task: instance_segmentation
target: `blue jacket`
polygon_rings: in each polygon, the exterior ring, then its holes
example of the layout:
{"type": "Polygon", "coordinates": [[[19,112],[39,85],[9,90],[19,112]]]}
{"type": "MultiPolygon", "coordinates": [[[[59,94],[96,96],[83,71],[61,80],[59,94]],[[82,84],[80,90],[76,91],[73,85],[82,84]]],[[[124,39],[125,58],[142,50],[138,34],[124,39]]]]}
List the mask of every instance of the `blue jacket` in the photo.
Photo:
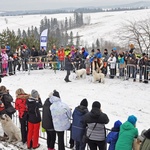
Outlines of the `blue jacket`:
{"type": "Polygon", "coordinates": [[[85,59],[87,59],[85,58],[89,55],[87,51],[83,51],[85,52],[82,52],[82,58],[85,59]]]}
{"type": "Polygon", "coordinates": [[[86,130],[86,126],[83,124],[83,120],[84,116],[88,111],[88,110],[85,106],[81,106],[81,105],[77,107],[76,107],[73,113],[72,118],[73,116],[72,129],[71,127],[72,133],[72,138],[73,140],[81,142],[82,140],[83,135],[84,135],[86,130]]]}
{"type": "Polygon", "coordinates": [[[118,57],[119,64],[124,64],[125,60],[124,61],[124,57],[120,57],[119,59],[118,57]]]}
{"type": "Polygon", "coordinates": [[[107,135],[106,142],[110,144],[108,150],[115,150],[115,146],[118,139],[119,134],[119,130],[118,130],[114,128],[113,128],[111,132],[107,135]]]}
{"type": "Polygon", "coordinates": [[[99,59],[103,57],[102,56],[101,52],[97,52],[96,55],[95,53],[93,57],[91,57],[90,62],[93,62],[94,61],[94,57],[95,58],[99,59]]]}
{"type": "Polygon", "coordinates": [[[101,52],[97,52],[95,55],[95,57],[99,59],[103,57],[102,56],[101,52]]]}

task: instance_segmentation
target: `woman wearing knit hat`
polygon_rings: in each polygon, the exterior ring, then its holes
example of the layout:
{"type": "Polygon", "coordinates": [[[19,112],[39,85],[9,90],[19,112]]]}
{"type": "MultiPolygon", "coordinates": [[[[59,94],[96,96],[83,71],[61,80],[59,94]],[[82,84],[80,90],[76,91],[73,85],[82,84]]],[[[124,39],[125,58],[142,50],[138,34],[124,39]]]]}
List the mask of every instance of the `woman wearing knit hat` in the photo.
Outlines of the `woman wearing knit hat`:
{"type": "Polygon", "coordinates": [[[30,149],[31,148],[35,149],[39,147],[40,146],[39,141],[39,131],[40,127],[41,117],[39,109],[40,107],[41,109],[42,105],[40,97],[38,91],[34,90],[31,91],[31,95],[30,97],[27,101],[28,115],[28,128],[27,143],[27,147],[30,149]]]}
{"type": "Polygon", "coordinates": [[[76,107],[74,111],[72,116],[73,118],[72,126],[71,130],[72,134],[72,138],[76,143],[76,150],[85,150],[85,148],[86,144],[82,142],[83,135],[84,135],[86,130],[86,126],[84,125],[83,120],[85,115],[88,111],[87,105],[88,107],[88,102],[86,98],[84,98],[80,103],[80,105],[76,107]]]}
{"type": "Polygon", "coordinates": [[[135,128],[135,126],[137,119],[134,115],[130,115],[132,116],[129,116],[126,122],[121,125],[120,129],[119,136],[118,140],[116,144],[115,150],[132,150],[134,139],[135,138],[137,138],[138,134],[138,130],[139,129],[135,128]]]}
{"type": "Polygon", "coordinates": [[[109,119],[107,115],[101,111],[101,105],[98,101],[94,101],[96,102],[93,102],[92,106],[92,110],[84,116],[84,122],[87,127],[87,131],[86,136],[89,138],[88,143],[88,144],[90,148],[90,150],[97,150],[97,146],[99,149],[100,150],[106,150],[106,134],[105,123],[106,125],[109,121],[109,119]]]}

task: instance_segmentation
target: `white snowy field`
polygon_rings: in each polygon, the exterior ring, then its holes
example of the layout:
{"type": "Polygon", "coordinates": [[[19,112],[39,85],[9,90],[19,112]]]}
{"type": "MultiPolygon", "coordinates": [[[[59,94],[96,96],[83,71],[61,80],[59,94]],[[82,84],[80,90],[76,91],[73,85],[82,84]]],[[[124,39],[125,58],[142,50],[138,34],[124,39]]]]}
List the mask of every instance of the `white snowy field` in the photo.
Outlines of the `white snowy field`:
{"type": "Polygon", "coordinates": [[[42,70],[31,71],[31,75],[28,75],[28,72],[17,72],[17,75],[5,77],[2,80],[1,85],[5,85],[9,89],[10,93],[14,98],[15,102],[15,91],[19,88],[23,88],[26,93],[30,93],[32,89],[36,89],[40,94],[42,101],[44,102],[48,96],[50,92],[51,92],[55,89],[59,91],[62,101],[66,103],[73,109],[80,104],[80,102],[83,98],[87,98],[89,104],[88,107],[91,111],[91,106],[94,101],[99,101],[102,106],[102,111],[108,115],[110,120],[109,124],[105,127],[111,128],[114,122],[119,119],[124,123],[129,115],[135,115],[138,119],[137,123],[137,127],[140,133],[144,129],[148,129],[150,124],[149,114],[150,115],[149,109],[150,103],[150,97],[149,93],[150,89],[150,85],[142,83],[134,82],[131,78],[128,82],[117,78],[113,79],[105,78],[105,84],[99,83],[92,83],[92,76],[89,76],[85,79],[75,80],[75,74],[71,72],[70,80],[73,82],[67,83],[64,80],[66,73],[65,71],[57,71],[55,75],[53,70],[46,69],[42,70]]]}
{"type": "MultiPolygon", "coordinates": [[[[85,25],[79,28],[73,29],[74,36],[76,36],[77,31],[78,33],[81,37],[81,41],[85,41],[80,44],[91,46],[91,44],[96,42],[97,39],[101,39],[102,38],[107,41],[115,42],[119,44],[122,44],[118,37],[118,31],[120,31],[123,25],[129,21],[136,21],[136,22],[150,18],[150,9],[143,9],[145,10],[126,11],[110,12],[90,13],[84,14],[84,18],[91,17],[90,21],[91,20],[89,25],[85,25]]],[[[40,15],[35,15],[15,16],[8,16],[0,17],[0,32],[1,32],[8,27],[10,29],[17,31],[19,27],[22,30],[26,30],[29,28],[27,27],[35,26],[39,28],[41,19],[43,19],[46,15],[49,19],[53,18],[57,18],[59,20],[65,20],[65,17],[69,18],[74,16],[70,13],[66,13],[68,14],[56,14],[48,15],[44,14],[40,15]]],[[[87,21],[87,19],[84,20],[87,21]]],[[[120,34],[121,35],[125,33],[120,34]]]]}
{"type": "Polygon", "coordinates": [[[107,113],[110,119],[110,123],[107,125],[108,129],[112,127],[113,123],[117,118],[124,122],[127,119],[128,115],[134,114],[138,118],[137,127],[141,130],[149,127],[150,121],[148,117],[150,113],[149,111],[150,97],[149,93],[150,89],[150,85],[142,83],[135,82],[131,79],[128,81],[124,81],[120,79],[114,78],[116,79],[109,79],[107,76],[105,79],[105,84],[99,83],[94,83],[91,81],[93,76],[89,76],[85,79],[75,80],[75,73],[71,73],[70,79],[72,82],[67,84],[64,80],[66,73],[65,71],[57,71],[56,74],[51,70],[46,69],[44,70],[31,71],[31,75],[28,75],[28,72],[18,72],[17,75],[5,77],[2,81],[1,85],[5,85],[10,91],[10,94],[15,98],[15,91],[20,87],[24,89],[26,93],[30,93],[33,88],[39,91],[42,101],[44,102],[48,96],[50,92],[51,92],[55,89],[59,91],[62,101],[66,103],[73,109],[78,105],[83,98],[87,98],[89,105],[89,111],[91,108],[91,106],[94,101],[98,101],[101,103],[103,112],[107,113]]]}

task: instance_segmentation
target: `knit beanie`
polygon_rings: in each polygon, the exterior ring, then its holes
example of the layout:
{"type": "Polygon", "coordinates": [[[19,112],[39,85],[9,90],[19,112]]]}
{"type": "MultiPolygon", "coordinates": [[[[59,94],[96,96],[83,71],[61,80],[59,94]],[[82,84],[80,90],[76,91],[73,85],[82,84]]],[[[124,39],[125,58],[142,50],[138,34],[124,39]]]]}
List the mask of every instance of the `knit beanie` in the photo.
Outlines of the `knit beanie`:
{"type": "Polygon", "coordinates": [[[53,96],[55,96],[59,98],[60,98],[59,92],[55,90],[53,92],[53,96]]]}
{"type": "Polygon", "coordinates": [[[127,121],[128,121],[134,125],[135,125],[135,124],[137,120],[137,119],[134,115],[130,115],[132,116],[129,116],[127,121]]]}
{"type": "Polygon", "coordinates": [[[95,101],[94,103],[93,101],[92,108],[99,108],[100,110],[101,105],[98,101],[95,101]]]}
{"type": "Polygon", "coordinates": [[[141,135],[140,135],[136,138],[142,142],[144,141],[145,137],[145,135],[143,134],[145,134],[147,130],[144,129],[141,133],[141,135]]]}
{"type": "Polygon", "coordinates": [[[85,98],[81,101],[80,105],[87,107],[88,106],[88,102],[86,98],[85,98]]]}
{"type": "Polygon", "coordinates": [[[38,91],[34,90],[32,90],[31,93],[31,97],[36,98],[38,98],[39,94],[38,91]]]}
{"type": "Polygon", "coordinates": [[[115,129],[119,129],[122,124],[120,120],[119,120],[114,123],[114,127],[115,129]]]}

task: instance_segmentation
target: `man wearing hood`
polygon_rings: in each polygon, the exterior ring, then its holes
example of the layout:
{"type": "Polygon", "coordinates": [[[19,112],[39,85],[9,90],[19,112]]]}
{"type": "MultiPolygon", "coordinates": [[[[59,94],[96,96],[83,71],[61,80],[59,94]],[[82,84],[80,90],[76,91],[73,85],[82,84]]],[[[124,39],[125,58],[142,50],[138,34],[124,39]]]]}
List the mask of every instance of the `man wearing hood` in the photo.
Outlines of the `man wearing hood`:
{"type": "Polygon", "coordinates": [[[129,116],[127,121],[121,125],[120,129],[119,136],[118,140],[116,144],[115,150],[132,150],[134,139],[135,138],[137,138],[138,134],[138,130],[139,129],[135,128],[135,126],[137,119],[134,115],[130,115],[132,116],[129,116]]]}
{"type": "Polygon", "coordinates": [[[101,111],[101,105],[98,101],[94,101],[96,102],[93,102],[92,106],[92,110],[88,113],[85,115],[84,120],[85,124],[87,127],[87,131],[86,136],[88,136],[89,137],[88,144],[90,148],[90,150],[97,150],[97,146],[99,149],[100,150],[106,150],[106,134],[105,123],[106,125],[109,121],[109,119],[107,115],[101,111]]]}
{"type": "Polygon", "coordinates": [[[50,106],[51,116],[52,114],[52,119],[54,127],[55,130],[57,135],[58,135],[58,150],[65,150],[64,141],[64,131],[69,129],[70,127],[71,111],[71,110],[68,106],[68,105],[62,102],[60,98],[59,92],[55,90],[54,89],[53,94],[50,99],[50,102],[53,104],[50,106]]]}
{"type": "Polygon", "coordinates": [[[85,148],[86,144],[82,142],[83,135],[85,134],[86,128],[86,127],[83,122],[84,117],[87,112],[88,114],[88,107],[87,109],[88,103],[87,99],[83,99],[78,107],[76,107],[73,113],[72,118],[73,116],[72,129],[71,127],[72,134],[72,138],[76,143],[76,150],[85,150],[85,148]]]}

